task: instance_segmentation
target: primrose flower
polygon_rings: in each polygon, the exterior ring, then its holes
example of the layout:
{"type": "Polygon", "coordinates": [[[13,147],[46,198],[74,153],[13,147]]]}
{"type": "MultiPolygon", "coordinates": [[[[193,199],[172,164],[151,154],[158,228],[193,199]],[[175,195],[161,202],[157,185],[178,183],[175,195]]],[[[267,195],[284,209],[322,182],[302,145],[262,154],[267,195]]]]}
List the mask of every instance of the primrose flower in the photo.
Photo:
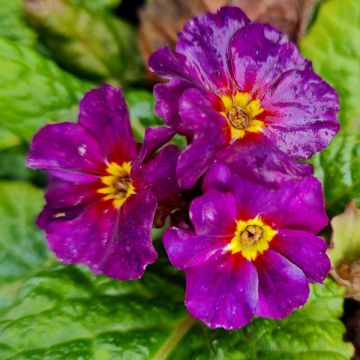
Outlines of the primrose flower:
{"type": "Polygon", "coordinates": [[[315,235],[326,226],[328,220],[325,213],[321,185],[315,177],[306,177],[301,180],[291,180],[284,182],[280,188],[267,188],[237,176],[222,161],[211,166],[204,179],[203,186],[204,195],[193,200],[190,206],[190,217],[193,228],[182,224],[178,227],[171,227],[164,234],[164,244],[172,264],[186,273],[186,287],[185,304],[191,314],[213,328],[236,329],[248,324],[254,316],[281,319],[306,302],[309,292],[308,282],[322,282],[330,269],[330,263],[326,253],[326,242],[315,235]]]}
{"type": "Polygon", "coordinates": [[[155,261],[157,256],[151,240],[151,230],[158,201],[164,201],[178,192],[175,170],[178,153],[178,147],[171,145],[164,147],[153,157],[152,153],[161,147],[172,136],[172,131],[166,128],[148,128],[142,147],[136,143],[131,132],[128,110],[121,90],[104,84],[100,88],[87,92],[80,104],[80,111],[78,123],[63,123],[44,126],[35,136],[32,142],[28,160],[28,166],[46,170],[51,176],[46,195],[46,204],[38,219],[38,225],[46,232],[49,245],[59,259],[66,263],[80,263],[88,265],[95,273],[103,273],[118,280],[136,279],[143,275],[146,265],[155,261]]]}
{"type": "Polygon", "coordinates": [[[311,63],[300,55],[295,45],[288,40],[285,35],[268,25],[252,23],[240,9],[233,7],[223,7],[216,13],[193,18],[186,24],[182,33],[180,33],[175,52],[166,47],[154,52],[149,59],[149,67],[156,74],[169,80],[167,83],[155,85],[156,112],[175,130],[189,139],[190,145],[180,154],[177,173],[181,187],[191,188],[198,178],[206,172],[218,150],[229,144],[240,141],[250,134],[256,134],[261,138],[266,138],[282,151],[294,158],[308,158],[328,145],[332,138],[339,128],[337,117],[338,109],[338,97],[336,91],[312,71],[311,63]],[[181,170],[187,167],[192,167],[192,173],[190,177],[181,170]]]}

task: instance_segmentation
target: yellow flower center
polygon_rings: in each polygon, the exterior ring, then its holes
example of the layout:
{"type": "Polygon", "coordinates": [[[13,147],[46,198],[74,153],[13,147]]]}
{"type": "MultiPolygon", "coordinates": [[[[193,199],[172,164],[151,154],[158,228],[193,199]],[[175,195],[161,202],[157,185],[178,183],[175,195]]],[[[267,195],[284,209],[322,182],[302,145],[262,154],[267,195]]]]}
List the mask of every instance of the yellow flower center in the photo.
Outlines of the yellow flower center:
{"type": "Polygon", "coordinates": [[[273,239],[277,232],[273,228],[268,225],[264,223],[260,216],[245,221],[241,220],[237,221],[237,228],[235,233],[227,248],[232,254],[241,253],[246,259],[251,260],[255,260],[257,256],[265,251],[269,248],[269,242],[273,239]]]}
{"type": "Polygon", "coordinates": [[[230,126],[232,139],[235,140],[244,137],[246,132],[261,132],[265,123],[256,117],[265,110],[260,106],[260,100],[252,100],[249,94],[245,92],[238,92],[233,96],[225,95],[221,97],[222,102],[226,110],[221,114],[226,117],[230,126]]]}
{"type": "Polygon", "coordinates": [[[128,197],[135,193],[135,189],[132,183],[130,175],[131,168],[131,164],[129,162],[125,162],[121,165],[114,162],[111,162],[106,169],[107,175],[101,177],[101,181],[105,186],[97,190],[99,194],[104,194],[103,201],[113,200],[113,206],[117,209],[121,207],[124,203],[128,197]]]}

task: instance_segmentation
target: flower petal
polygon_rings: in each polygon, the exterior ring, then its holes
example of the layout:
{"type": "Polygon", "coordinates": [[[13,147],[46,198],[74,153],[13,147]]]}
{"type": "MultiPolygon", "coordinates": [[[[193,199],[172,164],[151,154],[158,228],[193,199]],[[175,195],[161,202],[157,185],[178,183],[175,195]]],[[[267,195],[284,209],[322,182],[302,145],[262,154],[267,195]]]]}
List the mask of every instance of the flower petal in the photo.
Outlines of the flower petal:
{"type": "Polygon", "coordinates": [[[187,61],[199,72],[205,88],[212,90],[216,93],[220,93],[225,88],[229,89],[231,85],[231,76],[228,68],[227,49],[229,41],[235,33],[246,25],[251,22],[247,17],[239,8],[233,7],[224,7],[219,9],[216,13],[209,13],[192,19],[185,25],[184,30],[180,33],[176,48],[177,52],[186,56],[187,61]]]}
{"type": "Polygon", "coordinates": [[[215,164],[209,171],[206,176],[203,183],[203,190],[215,189],[231,192],[235,198],[237,204],[241,205],[241,215],[247,218],[251,218],[261,215],[270,224],[276,229],[283,228],[308,231],[312,233],[317,233],[327,225],[328,219],[326,215],[321,183],[314,177],[308,177],[298,180],[290,180],[285,182],[276,188],[261,185],[252,181],[248,181],[223,168],[227,165],[215,164]],[[221,171],[217,171],[220,167],[221,171]]]}
{"type": "Polygon", "coordinates": [[[226,329],[237,329],[249,323],[252,319],[254,315],[258,299],[258,279],[256,269],[252,263],[244,259],[237,259],[240,261],[234,261],[228,253],[220,253],[213,256],[200,266],[192,267],[186,270],[186,285],[185,304],[192,316],[204,322],[211,328],[222,327],[226,329]]]}
{"type": "Polygon", "coordinates": [[[267,92],[262,101],[262,106],[266,109],[267,113],[265,120],[264,134],[283,151],[293,157],[309,158],[316,152],[321,150],[326,147],[339,129],[339,122],[336,117],[339,109],[337,92],[332,87],[311,71],[291,71],[284,74],[278,82],[267,92]]]}
{"type": "Polygon", "coordinates": [[[27,163],[29,167],[44,169],[60,178],[78,182],[90,182],[95,180],[94,176],[102,175],[101,170],[104,166],[104,158],[102,157],[101,150],[97,141],[87,130],[78,124],[70,123],[61,123],[57,124],[47,125],[40,130],[34,137],[29,152],[27,163]]]}
{"type": "Polygon", "coordinates": [[[224,248],[226,245],[228,239],[223,237],[203,236],[198,235],[190,230],[173,227],[166,230],[163,237],[163,242],[167,253],[172,264],[179,269],[183,270],[189,267],[199,266],[215,253],[224,248]]]}
{"type": "Polygon", "coordinates": [[[184,188],[192,188],[196,182],[205,172],[213,161],[215,154],[227,144],[230,134],[227,121],[221,114],[214,110],[208,97],[205,93],[195,89],[189,89],[183,94],[180,104],[180,112],[183,122],[183,128],[186,129],[187,135],[193,138],[191,142],[180,155],[177,167],[177,174],[180,186],[184,188]]]}
{"type": "Polygon", "coordinates": [[[142,179],[148,187],[152,190],[158,201],[162,201],[168,199],[180,191],[176,175],[176,167],[179,154],[179,149],[174,145],[168,145],[161,149],[155,157],[144,164],[138,170],[141,174],[142,179]]]}
{"type": "Polygon", "coordinates": [[[260,100],[270,85],[274,84],[283,73],[290,70],[302,70],[306,68],[310,68],[310,62],[301,56],[295,45],[290,42],[284,34],[269,25],[253,23],[244,27],[234,35],[229,44],[229,54],[233,75],[241,91],[248,91],[255,95],[260,100]]]}
{"type": "Polygon", "coordinates": [[[309,294],[309,286],[304,273],[295,265],[278,253],[272,250],[268,250],[257,258],[255,264],[259,279],[259,299],[256,311],[256,316],[273,318],[277,319],[281,319],[287,316],[294,310],[305,304],[309,294]]]}
{"type": "Polygon", "coordinates": [[[83,126],[98,139],[104,156],[110,162],[114,161],[120,164],[125,161],[131,161],[135,156],[137,152],[137,146],[132,133],[130,125],[128,109],[124,99],[123,93],[120,88],[114,88],[109,85],[105,84],[99,88],[89,91],[84,97],[80,103],[79,124],[83,126]]]}
{"type": "Polygon", "coordinates": [[[190,88],[195,86],[189,82],[186,82],[182,80],[173,79],[167,83],[163,84],[156,84],[154,88],[154,96],[156,100],[155,111],[159,116],[163,118],[167,125],[168,125],[175,129],[177,132],[182,133],[182,129],[181,125],[182,121],[179,112],[179,100],[185,91],[190,88]]]}
{"type": "Polygon", "coordinates": [[[215,190],[210,190],[203,195],[193,200],[190,206],[190,218],[198,235],[221,236],[233,236],[236,228],[237,213],[237,209],[234,196],[230,193],[225,193],[215,190]]]}
{"type": "Polygon", "coordinates": [[[321,283],[327,275],[331,266],[330,261],[326,253],[327,245],[324,240],[314,235],[304,231],[282,229],[273,241],[271,245],[274,249],[300,268],[311,282],[317,282],[321,283]]]}
{"type": "MultiPolygon", "coordinates": [[[[77,217],[65,215],[43,223],[47,234],[47,238],[51,248],[59,259],[67,263],[80,263],[88,265],[95,273],[104,274],[119,280],[137,279],[143,275],[146,266],[156,260],[157,256],[151,241],[151,229],[156,206],[156,201],[153,195],[148,190],[130,197],[118,211],[108,207],[108,203],[102,202],[95,202],[82,209],[75,208],[77,212],[77,217]]],[[[50,215],[53,208],[43,210],[48,211],[50,215]]]]}
{"type": "Polygon", "coordinates": [[[312,165],[301,163],[292,159],[280,150],[264,137],[260,135],[249,135],[244,138],[230,145],[223,150],[217,153],[216,158],[227,164],[237,175],[246,179],[274,187],[281,185],[283,182],[294,179],[302,179],[303,177],[312,175],[312,165]]]}

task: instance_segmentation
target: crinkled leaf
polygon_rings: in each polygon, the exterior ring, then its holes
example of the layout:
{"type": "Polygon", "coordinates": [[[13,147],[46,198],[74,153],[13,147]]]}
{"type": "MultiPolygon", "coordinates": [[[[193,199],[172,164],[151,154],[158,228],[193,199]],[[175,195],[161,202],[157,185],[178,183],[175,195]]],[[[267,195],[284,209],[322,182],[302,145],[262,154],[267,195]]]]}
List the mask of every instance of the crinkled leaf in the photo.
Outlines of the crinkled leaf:
{"type": "Polygon", "coordinates": [[[35,132],[44,125],[51,122],[62,120],[75,120],[77,115],[78,102],[86,90],[90,88],[91,84],[80,80],[65,72],[56,65],[29,48],[11,42],[0,37],[0,121],[0,126],[8,130],[23,139],[30,140],[35,132]]]}
{"type": "Polygon", "coordinates": [[[0,184],[0,312],[10,304],[20,284],[34,272],[34,270],[42,266],[48,257],[43,235],[35,225],[35,219],[43,204],[42,191],[29,184],[22,182],[6,182],[2,181],[0,184]]]}
{"type": "Polygon", "coordinates": [[[343,213],[334,217],[331,221],[331,225],[333,230],[331,242],[331,248],[327,251],[333,267],[339,266],[342,262],[349,262],[360,259],[360,210],[354,206],[356,205],[352,200],[348,205],[343,213]]]}
{"type": "Polygon", "coordinates": [[[36,34],[27,23],[23,7],[23,0],[0,0],[0,36],[3,36],[9,39],[28,46],[34,46],[37,38],[36,34]]]}
{"type": "Polygon", "coordinates": [[[334,86],[338,92],[340,97],[340,119],[342,123],[342,128],[347,131],[352,132],[360,130],[360,48],[360,1],[356,0],[332,0],[324,2],[321,6],[315,22],[308,34],[301,43],[300,47],[304,55],[313,61],[313,66],[317,72],[334,86]]]}
{"type": "Polygon", "coordinates": [[[208,359],[281,360],[285,359],[304,360],[345,360],[351,358],[352,346],[342,342],[344,327],[338,317],[342,314],[343,290],[329,280],[324,287],[314,286],[308,304],[283,321],[258,319],[242,330],[230,332],[220,330],[212,331],[189,317],[183,305],[183,285],[177,285],[170,272],[164,272],[160,265],[151,266],[142,280],[134,282],[118,282],[102,277],[95,277],[81,267],[59,265],[49,270],[40,272],[33,278],[24,283],[13,304],[0,320],[0,347],[4,359],[80,359],[148,359],[159,360],[208,359]]]}
{"type": "Polygon", "coordinates": [[[123,86],[130,82],[135,82],[143,77],[143,65],[138,52],[136,39],[134,30],[130,25],[110,14],[102,11],[97,11],[88,7],[72,5],[69,0],[55,0],[51,1],[33,0],[25,0],[26,13],[31,23],[39,33],[40,38],[50,51],[55,60],[64,67],[77,74],[99,80],[116,79],[123,86]]]}
{"type": "Polygon", "coordinates": [[[321,181],[323,185],[325,196],[328,215],[333,216],[341,212],[345,206],[351,199],[356,199],[358,206],[360,203],[360,136],[341,133],[334,138],[329,147],[322,152],[315,155],[312,160],[315,170],[315,174],[321,181]]]}

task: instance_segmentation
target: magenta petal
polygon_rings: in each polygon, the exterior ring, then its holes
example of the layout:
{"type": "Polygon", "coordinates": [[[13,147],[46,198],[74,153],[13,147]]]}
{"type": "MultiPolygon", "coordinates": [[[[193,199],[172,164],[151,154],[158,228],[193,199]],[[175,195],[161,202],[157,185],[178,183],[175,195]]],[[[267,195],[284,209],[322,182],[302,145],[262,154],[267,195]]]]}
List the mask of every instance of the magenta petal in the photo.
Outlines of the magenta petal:
{"type": "Polygon", "coordinates": [[[237,213],[237,209],[234,196],[230,193],[225,193],[215,190],[210,190],[203,195],[193,200],[190,206],[190,218],[198,235],[220,236],[233,236],[236,227],[237,213]]]}
{"type": "Polygon", "coordinates": [[[177,170],[177,174],[180,186],[184,188],[192,188],[196,182],[206,171],[212,162],[216,153],[228,143],[228,127],[226,119],[219,113],[214,110],[206,94],[199,90],[193,89],[188,89],[181,98],[180,107],[180,112],[183,122],[183,128],[186,129],[188,135],[192,137],[192,141],[181,154],[178,161],[177,170]]]}
{"type": "Polygon", "coordinates": [[[27,163],[29,167],[43,169],[61,178],[77,182],[90,182],[95,180],[94,176],[101,175],[101,170],[104,166],[104,162],[99,145],[95,138],[80,125],[71,123],[60,123],[62,124],[45,125],[34,137],[29,152],[27,163]]]}
{"type": "Polygon", "coordinates": [[[183,30],[179,35],[179,40],[176,47],[177,52],[186,56],[188,62],[200,73],[201,79],[205,79],[204,83],[207,88],[217,92],[229,87],[231,83],[229,70],[228,69],[227,49],[229,41],[235,33],[246,25],[251,22],[240,9],[235,7],[222,7],[215,14],[209,13],[202,16],[196,17],[187,22],[183,30]]]}
{"type": "Polygon", "coordinates": [[[158,127],[146,127],[143,143],[140,150],[135,162],[137,164],[141,164],[147,157],[167,143],[175,134],[174,130],[165,126],[158,127]]]}
{"type": "Polygon", "coordinates": [[[284,34],[268,25],[262,24],[250,24],[236,33],[231,40],[229,46],[229,53],[233,75],[240,89],[249,91],[261,98],[271,84],[275,83],[280,76],[285,72],[291,70],[302,70],[310,67],[310,63],[300,55],[295,45],[290,42],[284,34]]]}
{"type": "Polygon", "coordinates": [[[231,192],[247,217],[254,217],[260,214],[271,224],[277,229],[283,228],[308,231],[312,233],[317,233],[327,225],[328,219],[326,215],[321,183],[314,177],[307,177],[300,180],[295,180],[287,181],[276,188],[272,188],[248,181],[230,172],[226,165],[217,163],[211,167],[205,178],[203,184],[203,190],[215,189],[231,192]]]}
{"type": "Polygon", "coordinates": [[[272,246],[274,249],[300,268],[311,282],[322,282],[328,274],[331,265],[328,257],[326,254],[327,245],[324,240],[310,233],[302,231],[282,229],[273,241],[272,246]]]}
{"type": "Polygon", "coordinates": [[[163,242],[167,253],[172,264],[176,267],[182,270],[186,269],[186,268],[200,265],[206,261],[210,257],[220,250],[222,251],[229,239],[223,237],[205,236],[196,235],[193,231],[173,227],[166,230],[163,237],[163,242]]]}
{"type": "Polygon", "coordinates": [[[237,329],[249,323],[252,319],[254,315],[258,299],[258,279],[256,269],[252,263],[245,260],[234,262],[230,257],[229,253],[218,252],[208,260],[200,266],[190,268],[186,270],[186,285],[185,304],[192,316],[202,321],[212,328],[221,327],[228,329],[237,329]]]}
{"type": "Polygon", "coordinates": [[[237,175],[251,181],[262,183],[266,185],[275,187],[281,185],[283,182],[294,179],[300,179],[306,176],[312,175],[313,165],[301,163],[291,158],[277,148],[272,143],[262,136],[254,135],[256,136],[248,136],[241,140],[227,147],[216,155],[216,159],[220,160],[227,164],[237,175]]]}
{"type": "Polygon", "coordinates": [[[124,99],[123,93],[120,88],[114,88],[109,85],[105,84],[99,88],[89,91],[84,97],[80,103],[79,124],[83,126],[97,138],[101,147],[104,157],[111,161],[115,161],[119,163],[132,160],[135,156],[137,152],[137,146],[132,133],[130,125],[128,109],[124,99]]]}
{"type": "Polygon", "coordinates": [[[95,273],[104,274],[119,280],[137,279],[143,275],[146,266],[156,260],[157,256],[151,241],[151,229],[156,206],[156,200],[150,192],[145,191],[130,197],[120,209],[119,211],[106,207],[102,203],[96,202],[79,211],[77,217],[67,220],[67,216],[55,217],[45,228],[47,238],[51,248],[59,259],[67,263],[80,263],[88,265],[95,273]]]}
{"type": "Polygon", "coordinates": [[[141,173],[142,180],[152,191],[158,201],[162,201],[168,199],[180,191],[177,180],[176,173],[176,166],[179,153],[177,146],[171,145],[167,145],[156,154],[156,156],[138,169],[141,173]]]}
{"type": "Polygon", "coordinates": [[[262,106],[266,109],[269,114],[266,118],[266,126],[264,131],[265,135],[279,147],[283,151],[294,157],[308,158],[316,152],[321,150],[327,146],[338,130],[340,125],[337,119],[337,114],[339,110],[337,93],[332,87],[311,71],[290,71],[283,75],[279,81],[267,92],[262,101],[262,106]]]}
{"type": "Polygon", "coordinates": [[[156,101],[155,107],[155,111],[158,115],[164,119],[166,123],[177,131],[177,132],[182,133],[181,120],[179,112],[179,100],[185,91],[186,90],[194,86],[194,85],[189,82],[182,81],[182,80],[173,79],[167,83],[163,84],[156,84],[154,88],[154,94],[156,101]]]}
{"type": "Polygon", "coordinates": [[[281,319],[287,316],[294,310],[305,304],[309,294],[309,287],[308,282],[303,271],[284,257],[273,250],[269,250],[257,258],[255,263],[259,279],[259,300],[256,311],[256,315],[260,317],[265,317],[281,319]]]}

